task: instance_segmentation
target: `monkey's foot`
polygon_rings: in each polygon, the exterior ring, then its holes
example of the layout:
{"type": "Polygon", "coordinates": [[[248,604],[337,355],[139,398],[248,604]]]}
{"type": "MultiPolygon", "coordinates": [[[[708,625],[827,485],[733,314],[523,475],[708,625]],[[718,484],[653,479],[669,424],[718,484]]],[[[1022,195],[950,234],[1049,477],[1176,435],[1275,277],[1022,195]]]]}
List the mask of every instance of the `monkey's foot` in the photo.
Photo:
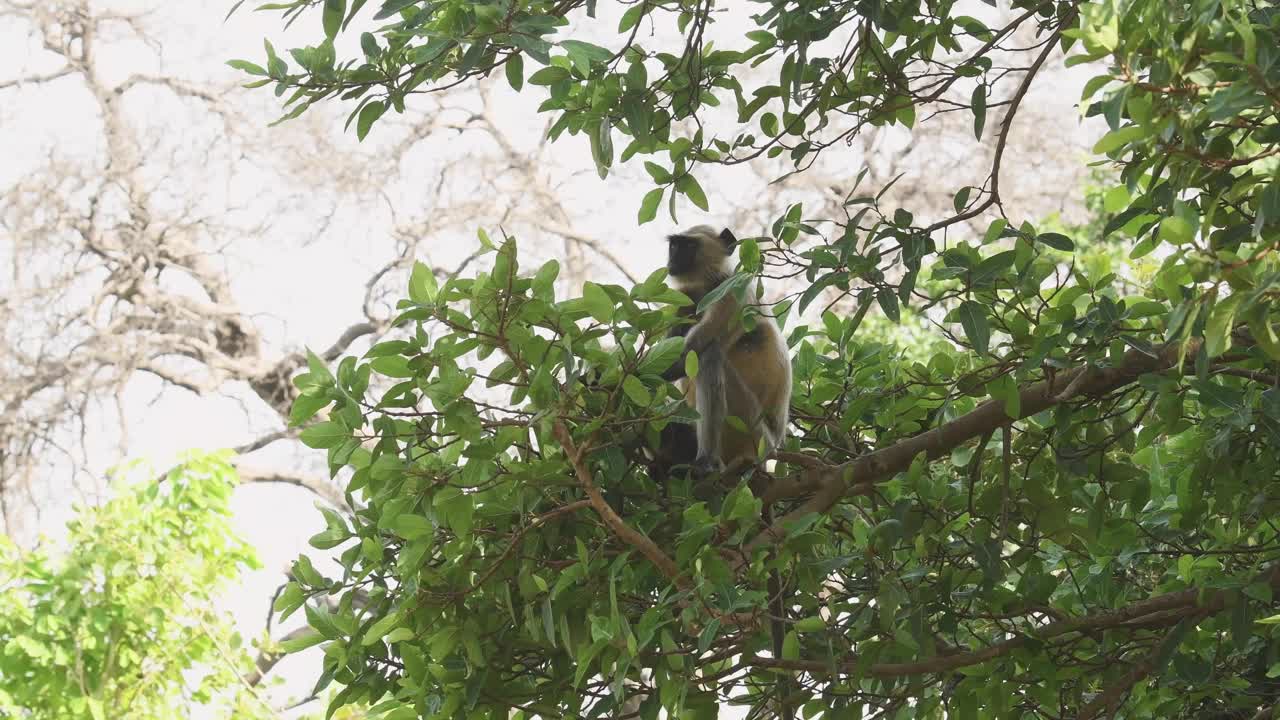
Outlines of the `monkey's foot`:
{"type": "Polygon", "coordinates": [[[691,467],[695,477],[701,478],[705,478],[711,475],[720,473],[724,471],[725,467],[721,461],[717,458],[709,457],[696,458],[691,467]]]}

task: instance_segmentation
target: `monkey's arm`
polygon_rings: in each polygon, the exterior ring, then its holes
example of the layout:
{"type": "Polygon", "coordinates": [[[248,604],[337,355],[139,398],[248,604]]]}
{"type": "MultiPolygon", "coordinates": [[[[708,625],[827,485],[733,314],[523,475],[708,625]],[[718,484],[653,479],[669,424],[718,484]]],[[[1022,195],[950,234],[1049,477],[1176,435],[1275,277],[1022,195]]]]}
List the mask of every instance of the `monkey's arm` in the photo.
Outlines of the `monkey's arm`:
{"type": "MultiPolygon", "coordinates": [[[[668,337],[685,336],[684,350],[679,358],[662,376],[665,380],[673,381],[685,378],[685,358],[690,350],[699,353],[700,362],[712,343],[718,342],[722,349],[731,348],[741,334],[741,327],[737,322],[738,302],[730,297],[725,297],[713,304],[692,327],[683,324],[672,328],[668,337]]],[[[695,310],[694,305],[681,309],[681,316],[691,315],[695,310]]]]}

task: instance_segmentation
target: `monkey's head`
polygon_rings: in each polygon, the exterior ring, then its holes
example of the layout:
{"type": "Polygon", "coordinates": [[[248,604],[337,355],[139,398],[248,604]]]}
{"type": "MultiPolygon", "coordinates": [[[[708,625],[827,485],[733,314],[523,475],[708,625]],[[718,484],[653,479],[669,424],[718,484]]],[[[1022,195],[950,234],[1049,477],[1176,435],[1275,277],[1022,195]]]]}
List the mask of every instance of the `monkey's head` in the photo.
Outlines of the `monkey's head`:
{"type": "Polygon", "coordinates": [[[732,256],[738,240],[728,228],[717,233],[711,226],[699,225],[668,237],[669,251],[667,266],[669,277],[678,285],[694,285],[717,278],[721,279],[732,271],[732,256]]]}

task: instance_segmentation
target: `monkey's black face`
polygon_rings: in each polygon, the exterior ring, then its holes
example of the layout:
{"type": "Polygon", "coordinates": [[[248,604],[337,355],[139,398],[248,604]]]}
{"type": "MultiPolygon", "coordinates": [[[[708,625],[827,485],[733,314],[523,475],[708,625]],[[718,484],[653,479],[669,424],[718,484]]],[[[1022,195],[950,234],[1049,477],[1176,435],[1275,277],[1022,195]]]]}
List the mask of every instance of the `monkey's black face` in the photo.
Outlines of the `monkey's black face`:
{"type": "Polygon", "coordinates": [[[697,255],[699,251],[699,243],[697,239],[679,235],[668,236],[669,248],[669,254],[667,266],[669,276],[674,277],[687,276],[695,271],[697,264],[697,255]]]}

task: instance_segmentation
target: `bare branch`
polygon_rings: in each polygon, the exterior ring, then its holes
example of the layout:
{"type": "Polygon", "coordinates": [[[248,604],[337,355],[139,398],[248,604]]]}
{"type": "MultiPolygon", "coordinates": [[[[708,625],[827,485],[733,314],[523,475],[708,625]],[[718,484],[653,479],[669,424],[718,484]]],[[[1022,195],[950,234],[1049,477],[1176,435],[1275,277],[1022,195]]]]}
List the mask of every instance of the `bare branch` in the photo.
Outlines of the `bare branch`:
{"type": "Polygon", "coordinates": [[[353,510],[346,501],[344,494],[339,486],[320,478],[301,475],[293,475],[252,467],[238,460],[234,463],[242,483],[280,483],[302,488],[311,492],[333,507],[349,512],[353,510]]]}
{"type": "Polygon", "coordinates": [[[278,646],[284,643],[319,634],[309,626],[304,625],[289,632],[278,639],[271,641],[268,648],[261,649],[255,663],[255,668],[243,677],[244,682],[250,687],[257,687],[269,672],[282,660],[285,654],[278,646]]]}

